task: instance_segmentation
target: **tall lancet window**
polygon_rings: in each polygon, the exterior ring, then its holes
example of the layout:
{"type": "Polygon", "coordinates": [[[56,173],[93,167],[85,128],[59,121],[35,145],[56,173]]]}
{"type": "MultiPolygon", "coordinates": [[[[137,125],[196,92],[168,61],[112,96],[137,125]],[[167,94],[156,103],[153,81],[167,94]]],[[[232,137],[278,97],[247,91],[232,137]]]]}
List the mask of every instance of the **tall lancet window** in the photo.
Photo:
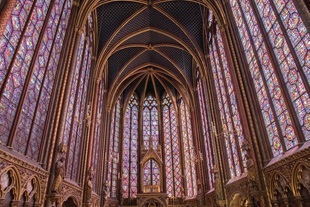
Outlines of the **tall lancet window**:
{"type": "Polygon", "coordinates": [[[100,148],[103,138],[103,126],[102,121],[104,116],[102,115],[105,101],[104,98],[104,90],[105,86],[104,82],[104,78],[103,76],[100,82],[98,93],[98,97],[95,123],[95,127],[94,140],[92,148],[92,165],[94,172],[94,182],[93,180],[94,189],[98,194],[100,189],[100,188],[99,184],[101,179],[100,171],[102,162],[101,161],[101,152],[100,148]]]}
{"type": "Polygon", "coordinates": [[[166,183],[167,193],[169,197],[181,197],[182,181],[182,174],[180,158],[180,146],[178,133],[177,126],[177,118],[175,108],[168,94],[169,93],[165,93],[162,100],[163,125],[164,137],[164,150],[166,174],[166,183]]]}
{"type": "Polygon", "coordinates": [[[241,40],[247,60],[261,110],[266,130],[273,157],[285,152],[298,144],[310,139],[310,103],[309,92],[310,70],[310,36],[292,0],[277,1],[271,0],[250,1],[248,0],[230,0],[231,7],[235,18],[241,40]]]}
{"type": "Polygon", "coordinates": [[[8,21],[3,34],[0,38],[0,134],[0,141],[5,145],[11,146],[17,151],[37,161],[43,149],[43,139],[47,130],[47,120],[51,97],[57,91],[53,91],[60,54],[62,47],[72,6],[71,0],[57,0],[53,1],[47,0],[36,1],[22,0],[17,0],[14,8],[8,21]]]}
{"type": "Polygon", "coordinates": [[[121,111],[121,99],[119,98],[116,103],[115,106],[112,111],[111,115],[111,119],[109,145],[109,157],[108,170],[107,181],[108,179],[107,188],[107,195],[110,197],[116,197],[117,191],[118,172],[119,154],[120,131],[121,111]]]}
{"type": "Polygon", "coordinates": [[[151,146],[155,149],[157,149],[159,142],[159,138],[158,119],[158,115],[157,102],[155,97],[151,95],[149,95],[145,98],[143,108],[143,143],[144,149],[149,149],[150,145],[151,146]]]}
{"type": "Polygon", "coordinates": [[[79,172],[78,170],[81,165],[81,154],[82,146],[83,129],[86,125],[89,113],[90,113],[90,106],[86,104],[88,86],[90,74],[91,65],[92,57],[92,44],[91,35],[88,33],[90,24],[87,24],[84,29],[84,32],[81,37],[78,48],[73,77],[71,84],[71,88],[69,88],[69,101],[66,113],[65,125],[63,135],[63,142],[68,145],[68,150],[66,159],[66,163],[67,175],[71,180],[78,181],[78,176],[79,172]]]}
{"type": "Polygon", "coordinates": [[[138,106],[139,101],[138,98],[134,93],[131,97],[126,109],[124,120],[123,144],[122,171],[122,194],[123,198],[135,198],[137,193],[137,189],[138,157],[138,131],[139,109],[139,104],[138,106]]]}
{"type": "Polygon", "coordinates": [[[197,181],[195,163],[196,165],[196,155],[194,147],[192,131],[191,120],[191,115],[188,110],[188,109],[182,97],[180,104],[181,125],[182,135],[183,144],[184,156],[185,168],[186,190],[187,196],[190,197],[197,195],[197,181]]]}
{"type": "Polygon", "coordinates": [[[197,85],[198,95],[200,108],[200,112],[202,121],[202,125],[203,137],[205,147],[206,157],[207,158],[205,161],[207,165],[207,170],[208,174],[207,179],[208,179],[209,187],[211,190],[213,188],[214,180],[214,174],[212,173],[212,169],[213,169],[215,162],[214,164],[213,145],[212,140],[210,134],[210,128],[211,130],[209,119],[210,121],[210,117],[208,115],[207,111],[206,104],[208,104],[208,100],[206,96],[205,86],[201,78],[199,77],[198,76],[197,85]]]}
{"type": "Polygon", "coordinates": [[[222,39],[221,35],[217,26],[216,31],[216,38],[212,39],[214,40],[212,45],[210,45],[210,56],[211,62],[215,83],[218,101],[219,102],[220,114],[222,125],[222,131],[216,136],[221,136],[225,138],[225,142],[226,146],[229,166],[230,170],[231,178],[241,175],[243,168],[243,155],[240,149],[241,144],[244,139],[243,132],[240,120],[240,116],[238,110],[236,99],[229,68],[226,57],[222,39]]]}

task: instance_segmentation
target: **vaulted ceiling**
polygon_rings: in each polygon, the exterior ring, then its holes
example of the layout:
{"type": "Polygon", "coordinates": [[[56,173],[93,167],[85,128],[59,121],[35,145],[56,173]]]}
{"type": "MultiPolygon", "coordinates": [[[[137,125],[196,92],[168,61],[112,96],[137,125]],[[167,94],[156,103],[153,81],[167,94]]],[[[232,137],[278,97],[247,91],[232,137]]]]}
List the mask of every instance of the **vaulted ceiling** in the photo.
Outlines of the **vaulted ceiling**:
{"type": "Polygon", "coordinates": [[[192,68],[204,64],[204,37],[203,33],[204,25],[207,20],[208,11],[206,7],[196,2],[188,1],[109,1],[100,5],[96,10],[98,22],[98,58],[107,64],[107,73],[108,88],[119,94],[125,91],[130,92],[134,91],[141,94],[155,89],[159,95],[168,90],[172,91],[176,90],[186,92],[192,87],[193,81],[193,77],[192,68]]]}

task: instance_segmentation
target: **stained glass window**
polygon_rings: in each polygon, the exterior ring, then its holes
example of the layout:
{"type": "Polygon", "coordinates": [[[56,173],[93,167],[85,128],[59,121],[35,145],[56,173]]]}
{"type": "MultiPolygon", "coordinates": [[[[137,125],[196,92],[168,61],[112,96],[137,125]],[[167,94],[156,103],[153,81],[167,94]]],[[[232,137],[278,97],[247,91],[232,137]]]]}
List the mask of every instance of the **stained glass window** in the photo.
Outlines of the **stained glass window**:
{"type": "Polygon", "coordinates": [[[155,149],[157,149],[159,140],[158,125],[158,115],[157,102],[154,96],[150,95],[149,95],[145,98],[143,108],[143,145],[145,149],[149,149],[150,145],[151,146],[155,149]]]}
{"type": "Polygon", "coordinates": [[[293,147],[298,144],[296,129],[300,128],[303,133],[301,140],[309,140],[310,134],[310,103],[309,94],[306,89],[309,85],[310,69],[309,65],[310,53],[310,39],[309,34],[292,0],[278,1],[274,0],[263,0],[257,1],[253,4],[247,0],[230,0],[231,5],[234,17],[236,21],[239,33],[249,66],[249,68],[258,98],[273,155],[276,156],[293,147]],[[267,50],[269,44],[273,50],[267,50]],[[292,111],[287,110],[289,107],[295,109],[292,111]]]}
{"type": "Polygon", "coordinates": [[[175,108],[168,94],[169,93],[165,93],[162,100],[163,127],[164,135],[165,162],[166,180],[166,185],[167,193],[169,197],[181,197],[182,195],[181,191],[182,187],[182,174],[180,158],[180,146],[178,133],[177,126],[177,118],[175,108]]]}
{"type": "Polygon", "coordinates": [[[94,172],[94,180],[93,184],[94,186],[94,190],[98,193],[100,189],[99,183],[100,179],[100,164],[101,166],[100,157],[100,146],[101,142],[99,141],[103,139],[103,126],[102,121],[103,117],[102,113],[103,113],[104,102],[103,97],[104,99],[104,89],[105,85],[104,82],[104,78],[102,78],[100,82],[98,96],[98,101],[95,124],[96,124],[95,128],[94,139],[92,150],[92,165],[94,172]]]}
{"type": "Polygon", "coordinates": [[[72,6],[71,0],[56,0],[51,4],[51,0],[39,1],[17,0],[15,7],[12,12],[11,17],[6,26],[3,36],[0,37],[0,85],[2,89],[0,96],[0,139],[3,144],[9,144],[17,151],[26,155],[34,160],[38,160],[44,132],[46,119],[48,115],[48,110],[59,59],[66,29],[72,6]],[[11,128],[14,124],[18,127],[15,129],[11,128]],[[21,107],[20,112],[16,109],[21,107]]]}
{"type": "Polygon", "coordinates": [[[200,77],[198,77],[197,84],[198,96],[199,100],[201,117],[202,121],[203,138],[204,140],[205,150],[207,159],[206,160],[208,177],[209,187],[211,189],[213,188],[214,180],[214,175],[212,171],[214,165],[214,161],[213,148],[212,149],[213,144],[211,140],[210,133],[211,126],[210,128],[208,120],[211,117],[208,117],[206,105],[208,104],[208,100],[206,97],[205,92],[205,88],[203,82],[200,77]]]}
{"type": "Polygon", "coordinates": [[[191,120],[191,116],[185,103],[183,99],[183,97],[180,102],[181,127],[182,138],[183,142],[184,157],[185,167],[186,192],[188,197],[192,197],[196,195],[197,195],[197,181],[195,163],[196,165],[196,155],[194,147],[192,132],[191,120]]]}
{"type": "Polygon", "coordinates": [[[122,196],[125,198],[135,198],[137,193],[137,189],[138,167],[138,130],[139,108],[139,104],[138,106],[139,101],[136,95],[132,95],[130,100],[127,106],[124,118],[123,144],[122,177],[122,196]]]}
{"type": "Polygon", "coordinates": [[[88,84],[89,80],[91,63],[92,59],[92,50],[89,35],[83,33],[80,40],[75,64],[75,68],[72,81],[71,87],[69,92],[70,96],[67,110],[66,115],[65,125],[63,135],[63,142],[67,144],[68,148],[67,160],[66,164],[67,168],[67,175],[70,179],[74,181],[78,181],[78,170],[81,163],[80,159],[82,139],[82,130],[85,126],[89,120],[89,114],[91,110],[90,105],[86,103],[87,95],[88,84]]]}
{"type": "Polygon", "coordinates": [[[118,165],[120,157],[119,156],[120,150],[119,152],[120,132],[121,111],[120,107],[121,103],[121,99],[119,98],[116,103],[115,107],[113,109],[111,116],[110,136],[109,143],[109,151],[108,172],[107,181],[108,179],[108,191],[107,193],[109,197],[116,197],[117,193],[117,189],[118,173],[118,165]]]}
{"type": "Polygon", "coordinates": [[[143,186],[160,186],[160,169],[159,164],[153,159],[149,159],[145,164],[143,168],[143,186]]]}
{"type": "Polygon", "coordinates": [[[242,126],[240,122],[240,117],[237,104],[234,90],[231,78],[223,44],[222,38],[218,26],[216,32],[216,37],[214,43],[210,47],[210,56],[213,74],[215,80],[216,92],[219,104],[221,121],[222,123],[222,135],[225,139],[226,151],[228,159],[231,178],[241,175],[242,171],[243,161],[245,161],[244,156],[240,150],[240,147],[244,139],[243,133],[242,126]]]}

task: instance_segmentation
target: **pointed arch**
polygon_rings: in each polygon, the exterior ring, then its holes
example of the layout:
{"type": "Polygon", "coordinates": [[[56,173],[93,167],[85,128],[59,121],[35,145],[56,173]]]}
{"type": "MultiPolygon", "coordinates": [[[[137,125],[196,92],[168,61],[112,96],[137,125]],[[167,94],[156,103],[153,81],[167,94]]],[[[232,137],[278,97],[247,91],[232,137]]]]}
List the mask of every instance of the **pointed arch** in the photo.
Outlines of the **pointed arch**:
{"type": "Polygon", "coordinates": [[[131,95],[130,99],[127,104],[125,113],[124,118],[123,137],[122,162],[122,198],[135,198],[138,191],[138,154],[139,138],[138,134],[139,120],[139,103],[140,101],[137,95],[135,93],[131,95]]]}

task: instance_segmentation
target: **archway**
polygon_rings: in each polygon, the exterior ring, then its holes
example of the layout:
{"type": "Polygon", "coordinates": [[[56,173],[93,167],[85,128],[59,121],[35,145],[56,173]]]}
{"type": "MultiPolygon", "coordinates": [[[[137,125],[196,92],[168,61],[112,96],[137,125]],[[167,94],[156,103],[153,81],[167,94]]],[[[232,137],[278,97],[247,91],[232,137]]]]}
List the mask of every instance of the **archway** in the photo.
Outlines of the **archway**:
{"type": "Polygon", "coordinates": [[[62,207],[77,207],[78,206],[72,197],[69,197],[64,203],[63,201],[62,207]]]}
{"type": "Polygon", "coordinates": [[[11,189],[6,195],[3,202],[3,207],[7,207],[11,206],[12,202],[14,199],[13,189],[11,189]]]}
{"type": "Polygon", "coordinates": [[[157,205],[153,202],[152,202],[148,204],[148,207],[157,207],[157,205]]]}
{"type": "Polygon", "coordinates": [[[161,200],[157,198],[153,197],[148,199],[147,199],[138,206],[143,207],[167,207],[167,204],[165,203],[161,200]]]}

